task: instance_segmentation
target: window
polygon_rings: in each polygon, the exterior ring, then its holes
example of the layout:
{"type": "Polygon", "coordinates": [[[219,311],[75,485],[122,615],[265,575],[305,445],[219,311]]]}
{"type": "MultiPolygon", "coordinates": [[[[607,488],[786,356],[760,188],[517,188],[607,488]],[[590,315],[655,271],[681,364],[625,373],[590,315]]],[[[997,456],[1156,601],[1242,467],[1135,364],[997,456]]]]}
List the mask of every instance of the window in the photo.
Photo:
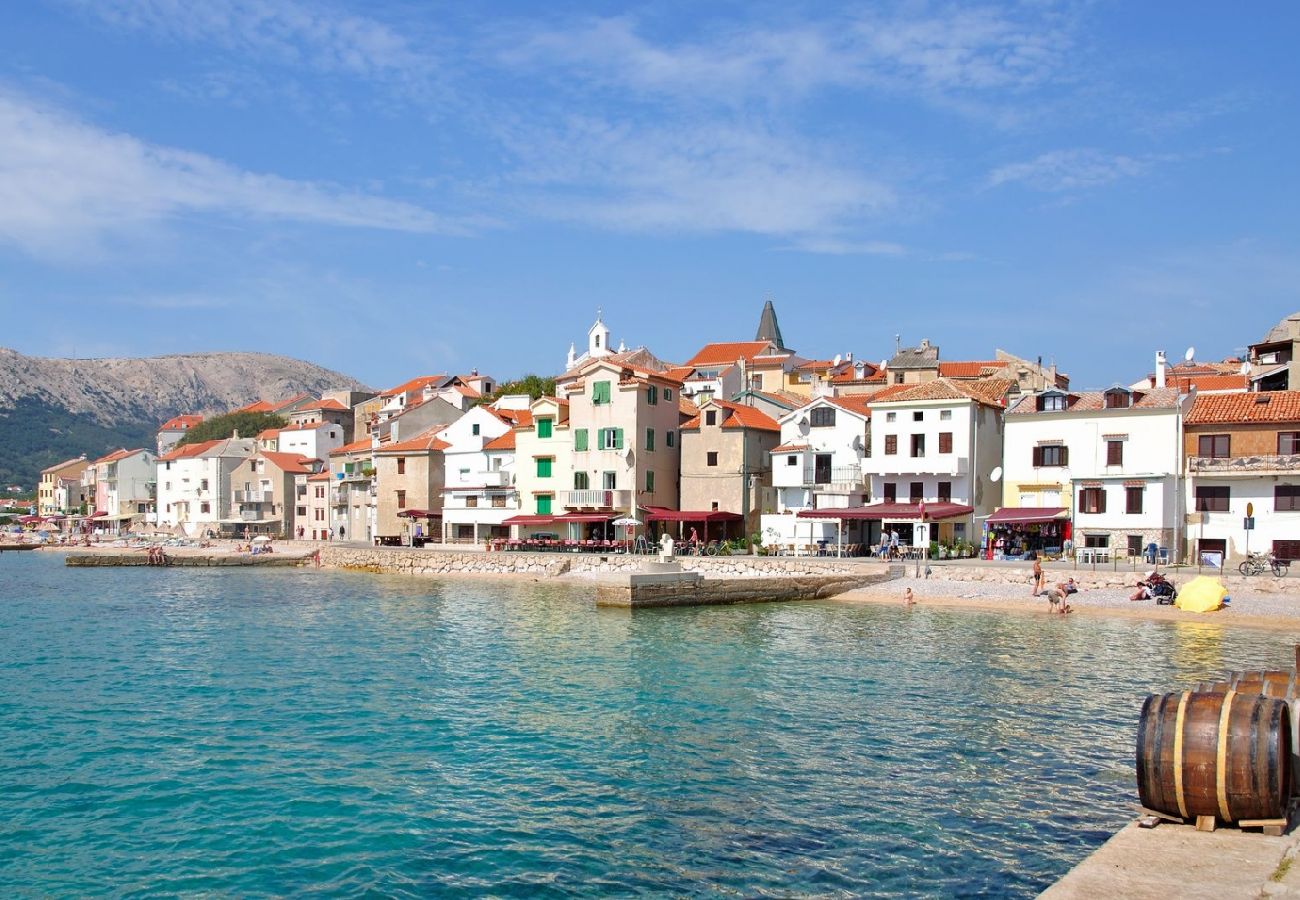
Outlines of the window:
{"type": "Polygon", "coordinates": [[[481,425],[477,423],[471,425],[472,436],[480,436],[481,432],[481,425]]]}
{"type": "Polygon", "coordinates": [[[406,509],[406,490],[396,490],[396,504],[398,509],[406,509]]]}
{"type": "Polygon", "coordinates": [[[1229,511],[1230,493],[1230,486],[1198,486],[1195,490],[1195,510],[1199,512],[1225,512],[1229,511]]]}
{"type": "Polygon", "coordinates": [[[209,480],[205,478],[200,481],[199,489],[205,491],[209,489],[209,480]]]}
{"type": "Polygon", "coordinates": [[[600,449],[609,450],[623,449],[623,429],[619,428],[605,428],[598,431],[600,449]]]}
{"type": "Polygon", "coordinates": [[[1046,393],[1041,395],[1037,399],[1037,407],[1038,411],[1064,411],[1066,408],[1066,399],[1065,395],[1058,393],[1046,393]]]}
{"type": "Polygon", "coordinates": [[[949,481],[939,481],[937,487],[937,499],[941,502],[950,502],[952,497],[952,483],[949,481]]]}
{"type": "Polygon", "coordinates": [[[574,473],[574,490],[585,490],[589,489],[589,478],[588,473],[580,471],[574,473]]]}
{"type": "Polygon", "coordinates": [[[925,434],[912,434],[910,442],[910,456],[915,457],[923,457],[925,454],[925,434]]]}
{"type": "Polygon", "coordinates": [[[952,419],[952,410],[941,410],[939,414],[939,419],[942,421],[947,421],[952,419]]]}
{"type": "Polygon", "coordinates": [[[200,504],[200,513],[210,513],[210,503],[205,501],[200,504]]]}
{"type": "Polygon", "coordinates": [[[897,452],[897,435],[885,435],[885,447],[884,451],[886,455],[895,455],[897,452]]]}
{"type": "Polygon", "coordinates": [[[1275,511],[1300,511],[1300,485],[1278,485],[1274,487],[1275,511]]]}
{"type": "Polygon", "coordinates": [[[505,495],[498,494],[491,497],[491,506],[494,508],[506,508],[507,504],[507,499],[505,495]]]}
{"type": "Polygon", "coordinates": [[[474,495],[469,495],[465,497],[465,508],[477,508],[478,504],[478,497],[474,495]]]}
{"type": "MultiPolygon", "coordinates": [[[[714,451],[710,451],[706,453],[706,465],[710,467],[716,467],[718,464],[718,452],[714,451]]],[[[791,461],[795,459],[795,457],[790,457],[791,461]]]]}
{"type": "Polygon", "coordinates": [[[1198,439],[1198,455],[1202,457],[1215,458],[1228,458],[1230,454],[1230,435],[1201,435],[1198,439]]]}
{"type": "Polygon", "coordinates": [[[653,428],[647,428],[645,435],[645,450],[651,452],[655,451],[655,433],[653,428]]]}
{"type": "Polygon", "coordinates": [[[1131,396],[1129,392],[1121,388],[1114,388],[1105,392],[1104,397],[1104,404],[1106,409],[1122,409],[1131,407],[1131,396]]]}
{"type": "Polygon", "coordinates": [[[712,410],[708,410],[705,414],[705,424],[709,426],[716,426],[716,411],[712,410]]]}
{"type": "Polygon", "coordinates": [[[1128,486],[1125,488],[1126,510],[1126,514],[1141,514],[1143,511],[1144,499],[1144,488],[1140,486],[1128,486]]]}
{"type": "Polygon", "coordinates": [[[923,411],[914,411],[912,415],[912,420],[915,422],[920,422],[924,420],[924,416],[923,411]]]}
{"type": "Polygon", "coordinates": [[[617,479],[616,472],[610,471],[606,471],[602,473],[602,488],[605,490],[615,490],[616,488],[617,479]]]}
{"type": "Polygon", "coordinates": [[[1121,440],[1106,440],[1107,457],[1106,462],[1106,466],[1123,466],[1123,450],[1124,442],[1121,440]]]}
{"type": "Polygon", "coordinates": [[[552,469],[553,459],[548,457],[540,457],[536,459],[536,474],[538,478],[549,478],[552,474],[552,469]]]}
{"type": "Polygon", "coordinates": [[[655,488],[655,472],[652,470],[647,470],[645,474],[645,492],[654,492],[655,488]]]}
{"type": "Polygon", "coordinates": [[[904,384],[905,373],[901,372],[895,372],[893,383],[898,384],[904,384]]]}
{"type": "Polygon", "coordinates": [[[1293,455],[1300,454],[1300,432],[1279,432],[1277,443],[1278,447],[1277,451],[1278,455],[1293,455]]]}
{"type": "Polygon", "coordinates": [[[663,388],[663,397],[665,401],[672,401],[672,389],[668,388],[663,388]]]}
{"type": "Polygon", "coordinates": [[[711,503],[711,511],[719,511],[720,507],[720,502],[714,499],[711,503]]]}
{"type": "Polygon", "coordinates": [[[812,410],[810,414],[810,423],[812,427],[834,427],[836,420],[836,409],[829,407],[819,407],[812,410]]]}
{"type": "Polygon", "coordinates": [[[649,385],[646,389],[646,402],[650,405],[657,405],[658,401],[658,387],[654,385],[649,385]]]}
{"type": "Polygon", "coordinates": [[[896,421],[897,416],[897,412],[887,412],[885,418],[887,422],[891,423],[896,421]]]}
{"type": "Polygon", "coordinates": [[[575,429],[574,434],[574,451],[586,451],[588,448],[588,430],[584,428],[580,429],[575,429]]]}
{"type": "Polygon", "coordinates": [[[938,436],[938,452],[941,454],[948,454],[952,453],[953,435],[951,432],[941,432],[938,436]]]}
{"type": "Polygon", "coordinates": [[[1105,489],[1100,487],[1082,488],[1079,492],[1078,512],[1089,514],[1101,514],[1106,512],[1106,498],[1105,489]]]}
{"type": "Polygon", "coordinates": [[[672,429],[665,432],[665,446],[672,449],[675,445],[675,433],[672,429]]]}
{"type": "Polygon", "coordinates": [[[396,473],[399,475],[404,475],[406,466],[405,467],[406,461],[405,457],[398,457],[396,460],[396,473]]]}
{"type": "Polygon", "coordinates": [[[1032,457],[1032,467],[1063,467],[1068,465],[1068,448],[1063,445],[1043,445],[1033,448],[1032,457]]]}
{"type": "Polygon", "coordinates": [[[896,503],[897,495],[897,487],[896,483],[890,482],[883,483],[883,498],[885,502],[896,503]]]}
{"type": "Polygon", "coordinates": [[[539,439],[548,439],[552,437],[553,433],[553,420],[550,418],[539,418],[537,421],[537,435],[539,439]]]}
{"type": "Polygon", "coordinates": [[[537,515],[551,515],[553,495],[545,494],[535,496],[535,511],[537,515]]]}
{"type": "Polygon", "coordinates": [[[300,507],[296,507],[296,515],[300,517],[307,517],[307,507],[303,506],[298,506],[300,507]]]}
{"type": "Polygon", "coordinates": [[[610,382],[606,381],[594,382],[592,388],[592,405],[606,404],[610,402],[610,382]]]}
{"type": "Polygon", "coordinates": [[[1141,556],[1144,548],[1144,540],[1142,535],[1135,535],[1131,534],[1127,536],[1127,552],[1129,557],[1134,558],[1141,556]]]}
{"type": "Polygon", "coordinates": [[[915,504],[920,503],[924,498],[924,486],[923,482],[917,481],[912,481],[909,486],[909,501],[915,504]]]}

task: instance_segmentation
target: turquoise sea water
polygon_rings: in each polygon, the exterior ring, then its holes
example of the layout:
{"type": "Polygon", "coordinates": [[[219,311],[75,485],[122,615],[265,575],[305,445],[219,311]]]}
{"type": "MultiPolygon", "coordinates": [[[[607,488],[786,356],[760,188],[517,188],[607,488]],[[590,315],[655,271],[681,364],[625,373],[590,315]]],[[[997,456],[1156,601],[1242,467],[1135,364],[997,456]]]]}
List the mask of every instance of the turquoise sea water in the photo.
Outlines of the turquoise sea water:
{"type": "Polygon", "coordinates": [[[1031,895],[1051,883],[1128,819],[1135,800],[1131,757],[1140,697],[1229,668],[1286,665],[1292,634],[1192,625],[818,603],[632,612],[596,610],[588,591],[534,583],[434,581],[306,571],[66,569],[54,553],[0,556],[0,883],[21,895],[289,894],[802,896],[1031,895]]]}

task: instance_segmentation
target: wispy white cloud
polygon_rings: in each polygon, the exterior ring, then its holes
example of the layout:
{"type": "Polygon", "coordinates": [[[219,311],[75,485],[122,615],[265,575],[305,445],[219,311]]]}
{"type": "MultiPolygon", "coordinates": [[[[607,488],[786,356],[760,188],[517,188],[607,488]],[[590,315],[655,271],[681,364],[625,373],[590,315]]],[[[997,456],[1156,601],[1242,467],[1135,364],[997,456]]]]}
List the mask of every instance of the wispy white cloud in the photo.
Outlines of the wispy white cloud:
{"type": "Polygon", "coordinates": [[[833,255],[863,255],[893,257],[902,257],[910,254],[908,248],[900,243],[877,240],[856,241],[833,238],[809,238],[797,242],[788,249],[811,253],[833,255]]]}
{"type": "Polygon", "coordinates": [[[200,214],[239,219],[283,220],[327,225],[418,232],[463,233],[471,226],[465,221],[444,217],[416,205],[334,185],[248,171],[208,156],[144,142],[130,135],[105,131],[17,95],[0,92],[0,239],[39,256],[76,257],[100,249],[109,241],[155,223],[200,214]]]}
{"type": "Polygon", "coordinates": [[[1139,176],[1148,172],[1154,163],[1168,157],[1145,156],[1141,157],[1105,153],[1099,150],[1086,148],[1050,151],[1028,161],[1004,165],[992,171],[987,178],[987,186],[994,187],[1012,183],[1021,183],[1035,190],[1050,192],[1067,192],[1103,186],[1121,179],[1139,176]]]}

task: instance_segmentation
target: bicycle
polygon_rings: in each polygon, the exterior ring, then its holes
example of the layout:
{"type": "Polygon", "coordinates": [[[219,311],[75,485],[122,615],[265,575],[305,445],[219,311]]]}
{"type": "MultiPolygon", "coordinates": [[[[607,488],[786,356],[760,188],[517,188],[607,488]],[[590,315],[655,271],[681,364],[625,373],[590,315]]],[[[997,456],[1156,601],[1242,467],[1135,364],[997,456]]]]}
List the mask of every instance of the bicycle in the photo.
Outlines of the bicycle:
{"type": "Polygon", "coordinates": [[[1266,571],[1271,571],[1274,576],[1279,578],[1287,576],[1289,569],[1289,561],[1283,560],[1278,560],[1272,552],[1265,553],[1252,553],[1237,567],[1242,576],[1252,576],[1262,574],[1266,571]]]}

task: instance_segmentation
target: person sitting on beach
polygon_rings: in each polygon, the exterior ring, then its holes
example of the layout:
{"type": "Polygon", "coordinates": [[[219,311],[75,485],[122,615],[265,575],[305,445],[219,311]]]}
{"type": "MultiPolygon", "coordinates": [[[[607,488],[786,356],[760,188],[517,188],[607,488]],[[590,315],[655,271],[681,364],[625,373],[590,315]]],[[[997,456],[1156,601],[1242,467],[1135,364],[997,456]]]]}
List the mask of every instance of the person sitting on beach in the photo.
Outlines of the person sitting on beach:
{"type": "Polygon", "coordinates": [[[1140,601],[1150,599],[1153,595],[1148,581],[1141,580],[1136,583],[1136,590],[1129,598],[1130,601],[1140,601]]]}
{"type": "Polygon", "coordinates": [[[903,597],[903,605],[907,607],[915,605],[916,601],[912,588],[909,587],[905,589],[903,597]]]}
{"type": "Polygon", "coordinates": [[[1060,587],[1066,595],[1078,593],[1080,588],[1075,580],[1071,575],[1066,582],[1058,584],[1058,587],[1060,587]]]}

